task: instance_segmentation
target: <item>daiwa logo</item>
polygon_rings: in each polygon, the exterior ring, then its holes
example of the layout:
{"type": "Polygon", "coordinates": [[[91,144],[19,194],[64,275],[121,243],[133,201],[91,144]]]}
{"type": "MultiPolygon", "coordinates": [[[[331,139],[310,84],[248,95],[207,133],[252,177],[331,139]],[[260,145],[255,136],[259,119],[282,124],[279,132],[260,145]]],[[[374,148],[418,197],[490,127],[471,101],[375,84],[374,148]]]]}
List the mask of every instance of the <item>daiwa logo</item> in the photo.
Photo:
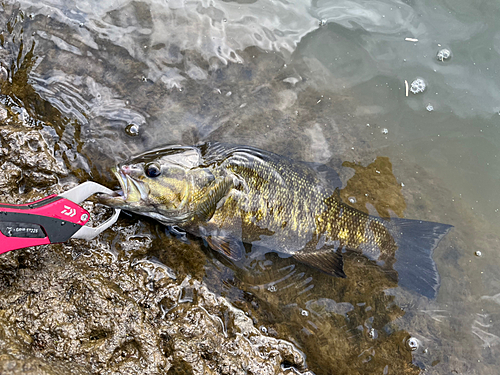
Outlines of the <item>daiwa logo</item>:
{"type": "Polygon", "coordinates": [[[75,216],[77,212],[76,209],[70,207],[65,205],[64,207],[65,209],[60,213],[71,217],[73,217],[75,216]]]}

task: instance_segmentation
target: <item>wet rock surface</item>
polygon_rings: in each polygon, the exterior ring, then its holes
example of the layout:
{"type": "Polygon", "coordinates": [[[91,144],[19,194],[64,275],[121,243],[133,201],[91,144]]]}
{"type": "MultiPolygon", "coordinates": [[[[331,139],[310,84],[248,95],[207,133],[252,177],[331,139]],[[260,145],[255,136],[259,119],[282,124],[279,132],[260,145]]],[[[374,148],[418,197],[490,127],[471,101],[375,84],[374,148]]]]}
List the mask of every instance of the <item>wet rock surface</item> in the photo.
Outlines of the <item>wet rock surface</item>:
{"type": "Polygon", "coordinates": [[[2,158],[0,162],[0,187],[2,190],[0,193],[7,201],[11,198],[13,193],[27,193],[27,188],[35,186],[39,189],[45,187],[52,186],[57,183],[60,178],[64,178],[68,175],[68,171],[61,160],[57,160],[44,138],[44,129],[36,130],[27,129],[23,131],[19,131],[13,126],[4,126],[0,127],[0,138],[2,147],[0,150],[0,154],[2,158]]]}

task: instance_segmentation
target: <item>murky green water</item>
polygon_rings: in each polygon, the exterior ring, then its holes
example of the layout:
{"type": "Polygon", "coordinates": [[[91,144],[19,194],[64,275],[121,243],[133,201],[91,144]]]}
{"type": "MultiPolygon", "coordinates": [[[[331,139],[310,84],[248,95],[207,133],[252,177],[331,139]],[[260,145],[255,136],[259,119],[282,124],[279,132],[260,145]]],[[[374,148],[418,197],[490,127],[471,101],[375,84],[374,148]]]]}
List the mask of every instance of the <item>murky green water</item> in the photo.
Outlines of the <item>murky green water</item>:
{"type": "Polygon", "coordinates": [[[151,254],[169,266],[205,280],[210,287],[253,316],[264,332],[294,342],[306,355],[309,368],[317,374],[418,373],[423,369],[432,374],[497,374],[500,339],[500,286],[498,244],[500,173],[499,143],[500,105],[500,5],[494,2],[436,1],[247,1],[44,1],[4,2],[1,22],[3,47],[1,60],[11,75],[2,90],[4,104],[15,107],[44,123],[43,134],[55,144],[55,154],[80,181],[91,179],[114,186],[109,167],[139,152],[165,144],[192,144],[205,139],[252,145],[302,160],[324,163],[338,170],[344,182],[343,198],[354,197],[360,209],[452,224],[454,228],[435,251],[435,259],[442,279],[438,299],[430,301],[396,286],[375,267],[360,266],[357,258],[346,263],[347,280],[333,279],[307,267],[273,255],[256,261],[252,271],[238,270],[192,237],[188,246],[153,223],[151,254]],[[405,80],[410,84],[419,77],[427,84],[424,93],[406,95],[405,80]],[[370,174],[370,163],[389,163],[387,173],[378,180],[370,174]],[[441,60],[436,57],[442,48],[451,51],[450,59],[441,60]],[[408,340],[419,345],[412,352],[408,340]]]}

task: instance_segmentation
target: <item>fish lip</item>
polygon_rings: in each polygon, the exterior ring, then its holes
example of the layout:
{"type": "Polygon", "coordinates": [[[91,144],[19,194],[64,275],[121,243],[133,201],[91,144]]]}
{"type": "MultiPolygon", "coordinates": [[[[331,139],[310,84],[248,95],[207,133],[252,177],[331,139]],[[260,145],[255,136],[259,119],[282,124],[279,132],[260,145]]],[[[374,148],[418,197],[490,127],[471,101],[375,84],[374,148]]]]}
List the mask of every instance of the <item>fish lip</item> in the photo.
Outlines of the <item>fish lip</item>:
{"type": "MultiPolygon", "coordinates": [[[[136,190],[140,195],[140,200],[144,202],[148,201],[148,192],[145,185],[140,181],[138,181],[129,175],[124,173],[119,168],[115,168],[112,170],[120,185],[123,196],[123,199],[126,203],[132,191],[136,190]]],[[[120,195],[118,190],[117,194],[120,195]]],[[[114,197],[118,198],[117,196],[114,197]]]]}
{"type": "Polygon", "coordinates": [[[125,175],[128,189],[127,188],[127,193],[129,193],[134,189],[138,191],[140,195],[140,199],[143,203],[148,201],[148,189],[146,189],[146,185],[143,182],[139,181],[128,175],[125,175]]]}
{"type": "Polygon", "coordinates": [[[117,179],[121,188],[121,189],[113,191],[109,193],[98,193],[98,200],[102,203],[111,207],[115,207],[122,206],[126,203],[127,195],[128,197],[127,188],[127,182],[124,175],[118,172],[114,166],[111,170],[117,179]]]}
{"type": "Polygon", "coordinates": [[[111,207],[127,209],[137,212],[145,212],[150,208],[151,204],[149,193],[150,193],[149,186],[139,178],[137,179],[124,171],[118,166],[111,168],[111,171],[118,181],[121,189],[112,192],[108,194],[100,194],[99,199],[101,203],[111,207]]]}
{"type": "MultiPolygon", "coordinates": [[[[121,170],[116,169],[118,168],[113,168],[112,171],[113,173],[117,179],[119,184],[120,184],[122,195],[123,200],[126,201],[128,197],[128,182],[126,177],[121,170]]],[[[117,190],[115,193],[119,194],[117,190]]]]}
{"type": "Polygon", "coordinates": [[[101,200],[106,201],[110,204],[119,205],[124,205],[132,202],[128,202],[129,197],[133,191],[137,191],[140,195],[140,201],[146,201],[148,196],[144,184],[136,180],[132,177],[122,172],[120,168],[114,167],[116,168],[112,168],[112,172],[118,181],[121,189],[114,191],[109,194],[100,194],[101,200]]]}

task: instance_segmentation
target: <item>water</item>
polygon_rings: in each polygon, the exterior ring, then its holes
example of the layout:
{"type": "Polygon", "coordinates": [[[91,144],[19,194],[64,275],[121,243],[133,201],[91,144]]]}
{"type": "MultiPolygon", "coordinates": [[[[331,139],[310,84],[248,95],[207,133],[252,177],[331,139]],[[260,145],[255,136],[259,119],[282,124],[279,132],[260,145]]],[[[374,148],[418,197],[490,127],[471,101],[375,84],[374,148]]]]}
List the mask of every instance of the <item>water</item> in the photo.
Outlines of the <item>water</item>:
{"type": "MultiPolygon", "coordinates": [[[[206,260],[198,259],[192,273],[251,314],[267,333],[295,342],[307,356],[309,367],[318,374],[391,373],[409,372],[495,374],[500,343],[500,285],[498,247],[500,173],[500,74],[500,5],[494,2],[438,1],[256,1],[41,1],[5,2],[2,17],[3,43],[2,62],[15,76],[4,101],[46,124],[42,133],[55,144],[55,153],[80,181],[92,179],[114,186],[109,167],[135,154],[163,144],[192,144],[206,139],[253,145],[301,160],[324,163],[338,170],[344,182],[343,198],[360,209],[452,224],[455,228],[436,250],[435,257],[442,281],[438,299],[431,301],[397,287],[376,269],[357,266],[356,258],[347,263],[348,280],[334,279],[272,254],[254,261],[252,273],[235,269],[224,259],[205,248],[206,260]],[[424,92],[406,95],[405,80],[409,85],[419,77],[427,84],[424,92]],[[370,170],[386,167],[382,183],[375,183],[370,170]],[[449,59],[437,58],[443,48],[452,52],[449,59]]],[[[170,267],[176,255],[164,245],[168,235],[159,226],[153,239],[157,258],[170,267]]]]}

